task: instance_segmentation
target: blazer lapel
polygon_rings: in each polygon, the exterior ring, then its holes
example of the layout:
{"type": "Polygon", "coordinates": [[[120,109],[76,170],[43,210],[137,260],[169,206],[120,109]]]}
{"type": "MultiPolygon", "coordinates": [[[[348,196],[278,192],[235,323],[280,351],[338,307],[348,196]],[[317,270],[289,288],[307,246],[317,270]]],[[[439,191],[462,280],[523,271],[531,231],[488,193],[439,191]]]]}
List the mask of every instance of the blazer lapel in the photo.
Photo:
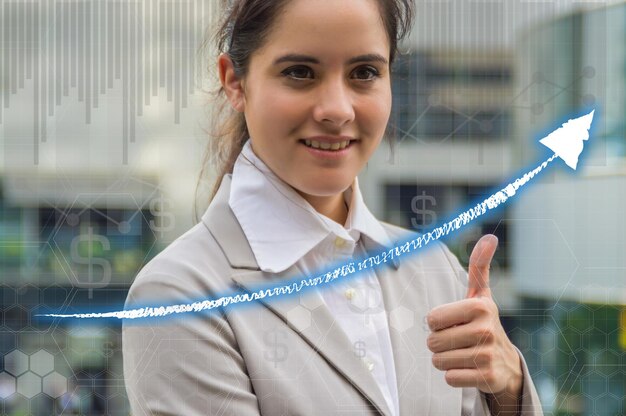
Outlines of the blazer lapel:
{"type": "MultiPolygon", "coordinates": [[[[310,322],[301,319],[294,311],[301,304],[301,300],[309,300],[318,295],[314,290],[307,290],[299,294],[261,299],[260,302],[278,316],[296,332],[333,366],[341,375],[347,379],[384,415],[392,415],[376,382],[363,363],[354,353],[351,343],[345,333],[324,304],[311,310],[311,318],[310,322]]],[[[260,270],[245,236],[234,214],[228,205],[231,175],[225,175],[220,187],[211,204],[203,216],[202,220],[221,247],[234,272],[232,280],[243,289],[251,292],[262,288],[266,288],[302,276],[296,265],[279,274],[266,273],[260,270]]]]}

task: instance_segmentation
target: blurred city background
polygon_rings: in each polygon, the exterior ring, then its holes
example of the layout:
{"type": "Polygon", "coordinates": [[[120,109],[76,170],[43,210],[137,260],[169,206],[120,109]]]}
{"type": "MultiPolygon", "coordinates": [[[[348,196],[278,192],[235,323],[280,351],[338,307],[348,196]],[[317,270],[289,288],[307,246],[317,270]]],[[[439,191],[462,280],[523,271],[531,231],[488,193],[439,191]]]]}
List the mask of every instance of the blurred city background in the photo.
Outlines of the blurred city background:
{"type": "MultiPolygon", "coordinates": [[[[391,148],[384,142],[359,178],[366,202],[377,218],[419,231],[433,227],[545,159],[550,152],[536,141],[568,118],[597,109],[590,141],[575,175],[559,161],[503,208],[445,240],[465,265],[474,244],[483,233],[495,233],[500,240],[491,283],[506,331],[525,355],[547,415],[626,415],[626,38],[626,3],[605,1],[446,0],[418,1],[416,24],[395,65],[393,122],[397,143],[391,148]]],[[[120,310],[136,273],[151,258],[194,224],[205,208],[212,175],[198,181],[210,120],[211,90],[215,87],[214,52],[198,50],[220,13],[218,0],[76,1],[0,1],[0,384],[1,415],[129,415],[122,371],[120,322],[38,320],[33,314],[120,310]]]]}

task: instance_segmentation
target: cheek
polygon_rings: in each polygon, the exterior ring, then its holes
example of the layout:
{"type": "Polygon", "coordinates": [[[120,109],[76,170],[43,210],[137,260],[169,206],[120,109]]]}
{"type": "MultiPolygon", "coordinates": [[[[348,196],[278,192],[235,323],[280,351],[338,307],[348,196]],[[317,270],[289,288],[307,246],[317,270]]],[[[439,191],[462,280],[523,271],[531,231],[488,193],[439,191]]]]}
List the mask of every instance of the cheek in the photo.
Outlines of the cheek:
{"type": "Polygon", "coordinates": [[[362,132],[367,139],[363,144],[361,158],[369,160],[382,141],[389,119],[391,111],[391,99],[390,95],[383,92],[380,94],[373,95],[363,100],[361,110],[361,119],[360,123],[362,132]]]}
{"type": "Polygon", "coordinates": [[[268,96],[268,100],[263,103],[259,103],[263,115],[258,119],[262,124],[261,128],[266,131],[270,131],[282,135],[294,133],[307,118],[308,114],[307,112],[308,108],[305,104],[305,100],[292,94],[280,93],[275,93],[268,96]]]}
{"type": "Polygon", "coordinates": [[[251,118],[247,121],[251,136],[255,137],[257,145],[257,150],[264,161],[274,172],[284,173],[292,160],[291,153],[294,149],[288,144],[294,141],[294,135],[299,132],[302,121],[306,116],[302,99],[274,87],[270,89],[258,90],[254,98],[263,97],[263,99],[255,99],[248,108],[251,113],[251,118]]]}
{"type": "Polygon", "coordinates": [[[373,97],[369,97],[362,102],[360,106],[363,117],[362,121],[367,128],[370,134],[376,135],[383,134],[389,119],[391,111],[391,96],[383,94],[373,97]]]}
{"type": "Polygon", "coordinates": [[[297,114],[302,111],[305,106],[306,98],[301,96],[301,95],[280,87],[273,87],[264,94],[265,102],[256,104],[265,106],[267,112],[275,111],[280,113],[273,116],[278,118],[281,115],[291,116],[297,114]]]}
{"type": "Polygon", "coordinates": [[[377,111],[379,115],[380,119],[384,121],[385,125],[389,119],[391,113],[392,99],[390,89],[383,94],[381,99],[377,101],[379,107],[377,111]]]}

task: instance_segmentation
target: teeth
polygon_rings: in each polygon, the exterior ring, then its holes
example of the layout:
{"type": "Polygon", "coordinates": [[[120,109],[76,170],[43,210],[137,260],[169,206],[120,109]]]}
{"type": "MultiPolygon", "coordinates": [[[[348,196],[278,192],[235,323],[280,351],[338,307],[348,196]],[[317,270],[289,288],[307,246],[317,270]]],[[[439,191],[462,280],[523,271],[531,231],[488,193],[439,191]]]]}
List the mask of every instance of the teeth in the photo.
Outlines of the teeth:
{"type": "Polygon", "coordinates": [[[306,139],[305,144],[306,146],[318,149],[329,150],[340,150],[346,148],[350,144],[350,140],[347,141],[336,143],[319,142],[314,140],[310,140],[306,139]]]}

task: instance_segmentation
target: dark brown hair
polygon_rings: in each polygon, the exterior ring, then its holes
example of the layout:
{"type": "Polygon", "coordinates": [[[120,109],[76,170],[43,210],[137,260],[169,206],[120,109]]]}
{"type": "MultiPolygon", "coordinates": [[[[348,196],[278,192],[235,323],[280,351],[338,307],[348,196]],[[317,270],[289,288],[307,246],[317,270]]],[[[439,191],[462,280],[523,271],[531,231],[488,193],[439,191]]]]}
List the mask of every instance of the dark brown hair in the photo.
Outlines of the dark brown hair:
{"type": "MultiPolygon", "coordinates": [[[[223,17],[215,33],[210,36],[217,48],[217,53],[228,53],[233,63],[235,73],[240,79],[246,76],[252,54],[263,46],[264,42],[272,28],[272,24],[290,0],[222,0],[223,17]]],[[[211,163],[217,170],[217,177],[210,199],[214,196],[225,174],[232,173],[235,161],[249,136],[244,115],[233,110],[225,98],[223,86],[216,91],[217,99],[212,122],[218,125],[210,135],[210,141],[205,153],[200,178],[204,174],[207,164],[211,163]]],[[[375,0],[379,4],[381,15],[390,43],[390,65],[392,64],[397,53],[399,41],[409,33],[413,21],[414,11],[414,0],[375,0]]],[[[208,46],[209,36],[203,45],[208,46]]]]}

